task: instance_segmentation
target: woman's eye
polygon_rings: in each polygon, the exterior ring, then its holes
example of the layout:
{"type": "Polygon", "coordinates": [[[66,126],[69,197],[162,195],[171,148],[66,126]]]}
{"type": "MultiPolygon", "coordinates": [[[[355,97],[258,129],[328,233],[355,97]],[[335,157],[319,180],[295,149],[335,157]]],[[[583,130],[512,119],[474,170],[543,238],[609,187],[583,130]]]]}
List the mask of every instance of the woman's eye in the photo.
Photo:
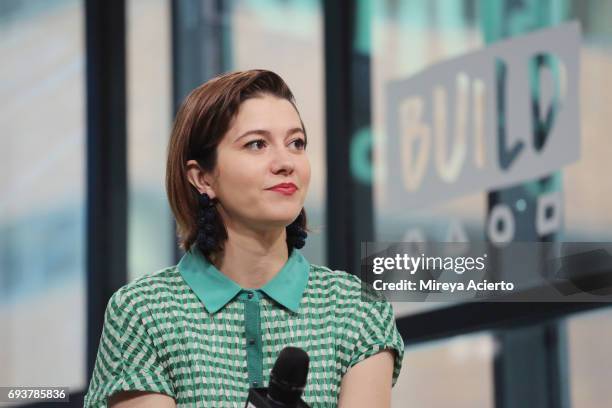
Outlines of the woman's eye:
{"type": "MultiPolygon", "coordinates": [[[[252,141],[245,144],[245,147],[251,150],[259,150],[264,147],[266,146],[266,141],[263,139],[258,139],[252,141]],[[255,147],[252,146],[257,146],[255,147]]],[[[303,150],[306,148],[306,144],[305,140],[300,138],[293,141],[290,143],[295,144],[295,145],[298,150],[303,150]]]]}
{"type": "Polygon", "coordinates": [[[305,140],[300,138],[293,141],[292,143],[296,143],[296,147],[301,150],[306,148],[306,144],[305,140]]]}
{"type": "Polygon", "coordinates": [[[264,147],[261,145],[264,144],[265,144],[265,140],[261,139],[257,139],[259,140],[254,140],[244,145],[246,147],[252,150],[260,150],[258,149],[254,149],[250,147],[255,145],[264,147]]]}

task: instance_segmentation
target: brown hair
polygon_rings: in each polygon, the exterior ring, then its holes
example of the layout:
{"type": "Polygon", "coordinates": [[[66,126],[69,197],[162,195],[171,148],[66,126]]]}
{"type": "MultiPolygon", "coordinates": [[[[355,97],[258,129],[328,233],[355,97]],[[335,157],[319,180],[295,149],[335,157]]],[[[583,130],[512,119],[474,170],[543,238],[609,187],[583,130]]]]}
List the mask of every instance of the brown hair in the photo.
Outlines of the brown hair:
{"type": "MultiPolygon", "coordinates": [[[[217,147],[228,129],[240,106],[245,100],[267,94],[288,100],[297,109],[294,96],[282,78],[273,72],[265,70],[251,70],[226,73],[210,80],[196,88],[186,97],[177,113],[169,142],[166,175],[166,187],[169,203],[176,220],[179,247],[187,252],[196,239],[198,231],[198,198],[199,192],[189,181],[187,177],[186,161],[196,160],[204,172],[212,172],[217,165],[217,147]]],[[[215,237],[221,251],[227,238],[227,231],[218,215],[221,227],[215,237]]],[[[303,208],[294,222],[308,232],[305,210],[303,208]]],[[[287,239],[290,253],[292,247],[287,239]]]]}

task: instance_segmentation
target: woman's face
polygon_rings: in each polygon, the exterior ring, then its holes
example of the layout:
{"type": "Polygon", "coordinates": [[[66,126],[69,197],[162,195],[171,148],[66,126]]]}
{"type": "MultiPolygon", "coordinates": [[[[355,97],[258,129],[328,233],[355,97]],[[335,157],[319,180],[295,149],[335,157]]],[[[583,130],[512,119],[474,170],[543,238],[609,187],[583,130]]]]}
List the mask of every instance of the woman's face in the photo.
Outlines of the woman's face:
{"type": "Polygon", "coordinates": [[[244,101],[217,149],[217,166],[210,180],[211,197],[217,197],[221,203],[218,208],[226,225],[241,225],[260,230],[283,227],[289,224],[296,218],[303,207],[310,180],[310,165],[305,149],[305,137],[299,116],[292,104],[287,100],[269,95],[264,95],[244,101]],[[275,191],[271,188],[281,183],[293,183],[297,189],[291,194],[275,191]]]}

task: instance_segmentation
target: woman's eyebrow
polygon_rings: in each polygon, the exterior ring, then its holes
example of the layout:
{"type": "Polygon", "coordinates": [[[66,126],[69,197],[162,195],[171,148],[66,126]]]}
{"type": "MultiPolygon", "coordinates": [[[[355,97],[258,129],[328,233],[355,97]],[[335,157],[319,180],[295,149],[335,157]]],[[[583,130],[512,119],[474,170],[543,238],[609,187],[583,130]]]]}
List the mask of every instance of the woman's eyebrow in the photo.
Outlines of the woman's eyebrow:
{"type": "MultiPolygon", "coordinates": [[[[246,136],[254,134],[269,137],[271,136],[271,132],[261,129],[253,129],[255,130],[250,130],[245,132],[237,138],[234,142],[235,143],[246,136]]],[[[305,134],[303,129],[301,127],[297,127],[295,128],[289,129],[286,134],[286,136],[289,136],[296,133],[300,133],[305,134]]]]}

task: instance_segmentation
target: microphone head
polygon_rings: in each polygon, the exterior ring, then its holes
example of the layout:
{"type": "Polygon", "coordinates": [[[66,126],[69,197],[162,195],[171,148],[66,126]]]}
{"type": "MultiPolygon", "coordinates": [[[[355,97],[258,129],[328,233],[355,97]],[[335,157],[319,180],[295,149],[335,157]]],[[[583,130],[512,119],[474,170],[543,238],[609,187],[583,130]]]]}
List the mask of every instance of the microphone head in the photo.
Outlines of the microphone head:
{"type": "Polygon", "coordinates": [[[271,399],[279,403],[289,405],[297,403],[300,399],[306,384],[309,366],[309,356],[303,349],[290,346],[284,348],[280,353],[270,373],[270,381],[268,389],[268,394],[271,399]]]}

